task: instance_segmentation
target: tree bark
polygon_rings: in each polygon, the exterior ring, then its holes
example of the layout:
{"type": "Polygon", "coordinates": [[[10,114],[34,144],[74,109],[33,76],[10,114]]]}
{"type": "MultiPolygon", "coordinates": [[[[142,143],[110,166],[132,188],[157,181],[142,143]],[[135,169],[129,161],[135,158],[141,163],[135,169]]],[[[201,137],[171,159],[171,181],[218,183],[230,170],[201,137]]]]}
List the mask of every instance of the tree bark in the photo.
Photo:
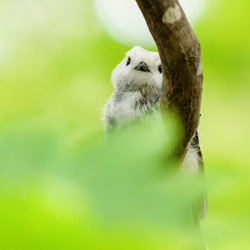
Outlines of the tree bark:
{"type": "Polygon", "coordinates": [[[177,158],[181,160],[184,156],[191,140],[195,133],[198,127],[200,115],[200,109],[202,86],[203,77],[202,72],[201,61],[200,44],[191,27],[182,8],[177,0],[136,0],[137,3],[143,14],[149,29],[157,45],[162,63],[163,73],[163,82],[161,102],[161,108],[163,113],[176,112],[180,118],[182,126],[182,137],[174,153],[177,158]]]}

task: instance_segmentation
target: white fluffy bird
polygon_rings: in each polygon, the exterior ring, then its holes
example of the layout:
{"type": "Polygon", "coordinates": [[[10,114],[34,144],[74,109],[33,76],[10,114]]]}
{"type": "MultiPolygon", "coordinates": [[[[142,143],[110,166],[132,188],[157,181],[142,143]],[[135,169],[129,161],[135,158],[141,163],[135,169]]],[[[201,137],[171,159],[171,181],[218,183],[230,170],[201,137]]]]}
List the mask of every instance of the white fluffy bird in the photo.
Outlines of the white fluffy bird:
{"type": "MultiPolygon", "coordinates": [[[[105,132],[108,134],[114,130],[123,130],[132,124],[144,118],[147,113],[160,113],[160,108],[159,110],[162,85],[162,71],[160,58],[158,52],[154,52],[148,51],[138,46],[134,46],[130,51],[128,51],[125,57],[117,66],[113,71],[111,79],[114,87],[114,91],[104,109],[105,132]]],[[[181,167],[186,172],[193,174],[204,174],[204,170],[203,161],[200,149],[199,142],[198,132],[196,132],[191,142],[181,167]]],[[[207,210],[206,196],[204,191],[204,197],[198,205],[199,212],[202,219],[205,215],[207,210]]]]}
{"type": "Polygon", "coordinates": [[[114,87],[114,91],[104,109],[105,132],[108,133],[114,129],[119,130],[129,126],[134,122],[142,119],[145,114],[150,111],[156,112],[155,111],[159,110],[159,100],[161,95],[162,79],[162,74],[161,63],[159,55],[157,52],[150,52],[138,46],[136,46],[129,51],[121,62],[113,71],[111,79],[114,87]]]}

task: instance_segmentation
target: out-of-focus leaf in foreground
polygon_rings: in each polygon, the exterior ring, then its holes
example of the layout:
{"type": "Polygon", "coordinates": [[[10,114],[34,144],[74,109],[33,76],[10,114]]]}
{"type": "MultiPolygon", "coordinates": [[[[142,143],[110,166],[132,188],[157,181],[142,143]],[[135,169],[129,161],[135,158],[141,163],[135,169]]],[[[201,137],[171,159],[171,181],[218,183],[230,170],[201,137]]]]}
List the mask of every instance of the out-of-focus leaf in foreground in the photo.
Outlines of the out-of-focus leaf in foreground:
{"type": "Polygon", "coordinates": [[[191,249],[196,239],[193,235],[192,226],[191,201],[199,194],[199,182],[191,185],[191,181],[172,173],[173,163],[169,157],[169,153],[165,149],[167,138],[167,132],[160,122],[153,125],[137,127],[126,133],[116,134],[106,142],[90,147],[83,155],[63,155],[58,144],[57,138],[42,131],[30,131],[26,129],[1,136],[0,153],[1,175],[0,180],[1,190],[1,231],[2,239],[0,244],[2,249],[185,249],[191,249]]]}

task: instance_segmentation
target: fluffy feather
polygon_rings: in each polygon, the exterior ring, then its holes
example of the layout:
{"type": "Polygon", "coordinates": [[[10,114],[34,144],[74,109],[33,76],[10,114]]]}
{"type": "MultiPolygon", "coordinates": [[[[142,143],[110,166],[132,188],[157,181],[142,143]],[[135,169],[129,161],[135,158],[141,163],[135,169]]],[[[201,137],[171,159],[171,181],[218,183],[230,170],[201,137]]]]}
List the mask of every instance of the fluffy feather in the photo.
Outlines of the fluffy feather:
{"type": "Polygon", "coordinates": [[[111,79],[114,87],[114,91],[104,109],[105,130],[108,134],[111,129],[122,129],[130,125],[135,121],[141,120],[145,113],[151,111],[155,112],[159,107],[159,101],[161,93],[162,81],[162,74],[159,69],[161,63],[159,55],[157,52],[150,52],[138,46],[136,46],[129,51],[124,58],[113,71],[111,79]]]}

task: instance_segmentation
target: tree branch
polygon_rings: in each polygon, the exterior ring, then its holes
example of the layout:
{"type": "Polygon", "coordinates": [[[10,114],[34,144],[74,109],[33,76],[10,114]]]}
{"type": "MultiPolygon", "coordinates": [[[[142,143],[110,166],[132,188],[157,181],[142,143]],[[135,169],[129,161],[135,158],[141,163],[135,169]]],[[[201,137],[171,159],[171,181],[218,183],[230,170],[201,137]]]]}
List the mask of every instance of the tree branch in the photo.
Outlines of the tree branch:
{"type": "Polygon", "coordinates": [[[161,108],[163,113],[173,111],[179,115],[183,128],[184,133],[179,144],[175,151],[175,155],[180,159],[185,155],[188,146],[199,124],[202,83],[203,79],[201,63],[200,44],[191,27],[178,1],[179,0],[136,0],[137,3],[143,14],[149,29],[157,45],[162,63],[163,73],[163,82],[161,102],[161,108]]]}

